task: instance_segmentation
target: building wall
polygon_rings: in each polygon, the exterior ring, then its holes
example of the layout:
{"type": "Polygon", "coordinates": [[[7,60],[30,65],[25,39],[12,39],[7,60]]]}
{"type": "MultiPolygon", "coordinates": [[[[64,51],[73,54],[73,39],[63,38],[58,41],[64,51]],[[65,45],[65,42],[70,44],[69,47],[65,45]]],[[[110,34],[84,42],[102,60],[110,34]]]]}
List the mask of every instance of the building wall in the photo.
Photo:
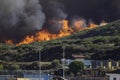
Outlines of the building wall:
{"type": "Polygon", "coordinates": [[[117,79],[115,80],[120,80],[120,74],[106,74],[109,76],[109,80],[114,80],[115,77],[117,79]]]}
{"type": "Polygon", "coordinates": [[[17,80],[31,80],[28,78],[17,78],[17,80]]]}
{"type": "Polygon", "coordinates": [[[32,80],[28,78],[8,78],[10,79],[6,79],[9,80],[32,80]]]}

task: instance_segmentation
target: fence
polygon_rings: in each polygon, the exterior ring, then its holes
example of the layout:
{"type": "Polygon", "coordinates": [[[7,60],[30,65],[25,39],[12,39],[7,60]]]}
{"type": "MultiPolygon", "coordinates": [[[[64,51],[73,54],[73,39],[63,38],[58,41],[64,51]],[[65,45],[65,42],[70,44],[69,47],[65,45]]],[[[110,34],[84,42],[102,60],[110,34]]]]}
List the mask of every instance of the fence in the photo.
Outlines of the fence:
{"type": "MultiPolygon", "coordinates": [[[[38,79],[39,77],[39,70],[35,70],[23,71],[24,70],[17,71],[7,71],[3,70],[5,71],[0,71],[0,76],[0,80],[4,80],[2,79],[1,78],[6,78],[4,77],[11,78],[31,78],[28,80],[40,80],[38,79]]],[[[96,77],[82,76],[72,77],[68,76],[67,78],[66,76],[67,80],[109,80],[109,78],[107,77],[96,77]]],[[[45,78],[43,79],[39,79],[42,80],[51,80],[52,76],[53,77],[55,76],[47,75],[47,73],[43,73],[40,75],[43,75],[41,76],[45,78]]],[[[7,79],[5,79],[5,80],[6,80],[7,79]]],[[[8,80],[9,80],[9,79],[8,78],[8,80]]]]}
{"type": "Polygon", "coordinates": [[[3,70],[5,71],[0,71],[0,80],[48,80],[53,76],[46,74],[48,73],[42,72],[42,73],[41,75],[39,70],[30,70],[26,71],[28,70],[24,71],[23,70],[15,71],[11,71],[3,70]]]}

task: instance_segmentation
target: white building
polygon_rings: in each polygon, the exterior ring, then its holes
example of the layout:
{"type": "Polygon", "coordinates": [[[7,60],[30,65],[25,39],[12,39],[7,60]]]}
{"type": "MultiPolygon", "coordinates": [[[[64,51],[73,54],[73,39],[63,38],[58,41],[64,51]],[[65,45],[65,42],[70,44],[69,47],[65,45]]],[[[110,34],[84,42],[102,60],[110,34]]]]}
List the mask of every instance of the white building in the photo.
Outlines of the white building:
{"type": "Polygon", "coordinates": [[[120,70],[114,70],[116,71],[112,71],[108,73],[105,74],[108,76],[109,76],[109,80],[120,80],[120,70]]]}

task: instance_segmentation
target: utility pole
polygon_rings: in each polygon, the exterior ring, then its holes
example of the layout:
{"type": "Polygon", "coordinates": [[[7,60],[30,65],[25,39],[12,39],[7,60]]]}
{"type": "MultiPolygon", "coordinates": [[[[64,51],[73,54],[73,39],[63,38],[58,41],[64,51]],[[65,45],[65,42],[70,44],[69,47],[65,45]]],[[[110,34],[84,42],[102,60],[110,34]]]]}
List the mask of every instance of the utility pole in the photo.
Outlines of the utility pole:
{"type": "Polygon", "coordinates": [[[41,67],[41,53],[42,47],[40,46],[38,50],[39,54],[39,80],[41,80],[42,76],[42,75],[41,72],[42,74],[41,67]]]}
{"type": "Polygon", "coordinates": [[[65,67],[64,69],[65,61],[65,46],[62,46],[63,54],[63,59],[62,63],[63,71],[63,78],[65,78],[65,67]]]}

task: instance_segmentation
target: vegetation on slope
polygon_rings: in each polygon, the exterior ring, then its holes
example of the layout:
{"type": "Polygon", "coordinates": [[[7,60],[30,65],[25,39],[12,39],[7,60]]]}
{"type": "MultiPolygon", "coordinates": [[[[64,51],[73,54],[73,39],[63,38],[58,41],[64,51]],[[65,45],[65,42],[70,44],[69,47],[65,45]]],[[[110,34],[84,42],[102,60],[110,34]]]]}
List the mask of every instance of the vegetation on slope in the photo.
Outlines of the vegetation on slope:
{"type": "Polygon", "coordinates": [[[62,39],[53,40],[49,41],[41,42],[37,42],[26,45],[17,46],[13,45],[2,44],[1,42],[0,47],[0,58],[1,62],[5,61],[6,62],[31,62],[38,61],[39,59],[39,54],[41,51],[42,57],[42,61],[50,61],[56,59],[60,59],[62,58],[62,54],[63,50],[62,51],[62,46],[65,46],[65,57],[70,59],[74,58],[71,56],[74,54],[82,54],[86,55],[88,59],[98,59],[105,60],[109,59],[116,60],[120,60],[120,20],[113,22],[105,26],[99,27],[91,30],[87,30],[81,31],[70,36],[62,38],[62,39]]]}

